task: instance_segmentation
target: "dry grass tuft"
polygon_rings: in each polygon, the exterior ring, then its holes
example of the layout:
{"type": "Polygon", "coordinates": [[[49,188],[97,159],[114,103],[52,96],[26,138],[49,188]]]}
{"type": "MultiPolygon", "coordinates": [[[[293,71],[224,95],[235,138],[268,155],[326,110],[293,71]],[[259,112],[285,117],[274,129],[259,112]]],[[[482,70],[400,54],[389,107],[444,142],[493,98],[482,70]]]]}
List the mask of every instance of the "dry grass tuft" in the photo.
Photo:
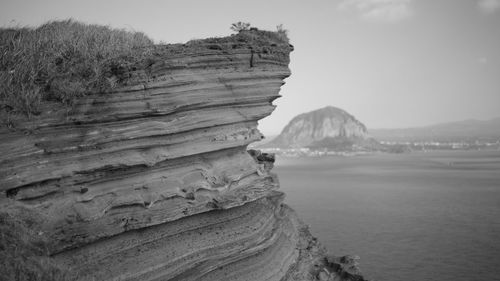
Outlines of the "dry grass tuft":
{"type": "Polygon", "coordinates": [[[32,226],[34,218],[28,218],[33,215],[26,211],[19,212],[19,210],[12,213],[7,210],[0,210],[0,280],[31,281],[53,281],[76,280],[77,276],[55,264],[48,256],[48,242],[40,234],[33,230],[32,226]]]}
{"type": "Polygon", "coordinates": [[[113,87],[112,73],[120,70],[120,63],[127,63],[143,57],[147,51],[144,47],[153,45],[153,41],[143,33],[110,28],[106,26],[90,25],[70,20],[49,22],[37,28],[0,28],[0,105],[4,110],[33,115],[38,114],[40,103],[45,100],[52,100],[70,104],[77,98],[89,93],[102,92],[113,87]]]}

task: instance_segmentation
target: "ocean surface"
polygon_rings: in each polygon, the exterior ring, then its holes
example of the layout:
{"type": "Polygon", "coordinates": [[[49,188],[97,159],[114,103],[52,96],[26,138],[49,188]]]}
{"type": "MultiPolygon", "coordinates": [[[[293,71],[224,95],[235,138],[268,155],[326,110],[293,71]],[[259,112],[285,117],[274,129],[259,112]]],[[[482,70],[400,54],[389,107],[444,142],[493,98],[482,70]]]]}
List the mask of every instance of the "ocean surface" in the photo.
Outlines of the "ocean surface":
{"type": "Polygon", "coordinates": [[[347,157],[335,156],[316,158],[278,158],[274,170],[279,176],[282,190],[287,194],[285,202],[293,207],[299,215],[310,227],[312,233],[335,255],[357,255],[361,257],[360,267],[365,277],[380,281],[425,280],[453,281],[500,280],[500,151],[450,151],[446,152],[419,152],[407,154],[381,154],[347,157]]]}

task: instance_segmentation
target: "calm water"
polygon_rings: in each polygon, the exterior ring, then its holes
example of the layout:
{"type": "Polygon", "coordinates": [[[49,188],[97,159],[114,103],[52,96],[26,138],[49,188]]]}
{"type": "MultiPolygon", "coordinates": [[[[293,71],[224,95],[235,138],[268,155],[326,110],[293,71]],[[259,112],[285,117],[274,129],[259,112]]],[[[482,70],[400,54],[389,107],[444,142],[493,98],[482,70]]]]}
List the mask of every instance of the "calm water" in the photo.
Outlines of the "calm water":
{"type": "Polygon", "coordinates": [[[373,155],[369,156],[279,159],[274,170],[279,176],[282,190],[287,193],[286,202],[295,208],[301,218],[310,226],[312,231],[334,255],[356,254],[360,256],[361,268],[366,277],[381,281],[422,280],[451,280],[455,281],[500,280],[500,151],[469,151],[465,152],[437,152],[394,155],[373,155]]]}

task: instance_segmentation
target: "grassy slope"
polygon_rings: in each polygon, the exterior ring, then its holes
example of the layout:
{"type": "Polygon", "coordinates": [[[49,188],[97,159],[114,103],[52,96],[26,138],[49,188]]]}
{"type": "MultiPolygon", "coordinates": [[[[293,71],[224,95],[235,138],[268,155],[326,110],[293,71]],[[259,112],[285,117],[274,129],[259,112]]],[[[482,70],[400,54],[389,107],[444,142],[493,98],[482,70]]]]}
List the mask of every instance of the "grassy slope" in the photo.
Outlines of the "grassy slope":
{"type": "Polygon", "coordinates": [[[36,29],[30,28],[0,29],[0,86],[0,106],[5,110],[23,113],[28,115],[37,114],[40,103],[46,100],[54,100],[70,104],[76,98],[88,92],[101,92],[113,87],[114,82],[111,78],[114,72],[120,71],[119,66],[124,63],[136,60],[146,55],[144,47],[153,45],[153,41],[143,33],[114,29],[104,26],[84,24],[70,20],[45,23],[36,29]]]}

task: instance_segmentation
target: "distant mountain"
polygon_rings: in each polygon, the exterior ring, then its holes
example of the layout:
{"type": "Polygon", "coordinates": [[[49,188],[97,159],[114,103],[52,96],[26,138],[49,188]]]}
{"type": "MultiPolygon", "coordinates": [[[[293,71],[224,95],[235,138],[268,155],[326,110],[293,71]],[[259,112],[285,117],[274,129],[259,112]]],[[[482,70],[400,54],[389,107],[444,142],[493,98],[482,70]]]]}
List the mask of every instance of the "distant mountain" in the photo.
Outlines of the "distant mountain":
{"type": "Polygon", "coordinates": [[[484,121],[471,119],[462,121],[438,124],[429,126],[422,127],[395,129],[372,129],[368,132],[377,139],[387,141],[449,141],[494,140],[500,139],[500,118],[493,119],[484,121]]]}
{"type": "Polygon", "coordinates": [[[343,110],[332,106],[329,106],[324,108],[301,114],[293,118],[283,130],[280,135],[271,141],[260,146],[270,148],[299,148],[322,149],[341,151],[372,150],[380,146],[378,142],[369,136],[367,132],[366,126],[350,114],[343,110]]]}

